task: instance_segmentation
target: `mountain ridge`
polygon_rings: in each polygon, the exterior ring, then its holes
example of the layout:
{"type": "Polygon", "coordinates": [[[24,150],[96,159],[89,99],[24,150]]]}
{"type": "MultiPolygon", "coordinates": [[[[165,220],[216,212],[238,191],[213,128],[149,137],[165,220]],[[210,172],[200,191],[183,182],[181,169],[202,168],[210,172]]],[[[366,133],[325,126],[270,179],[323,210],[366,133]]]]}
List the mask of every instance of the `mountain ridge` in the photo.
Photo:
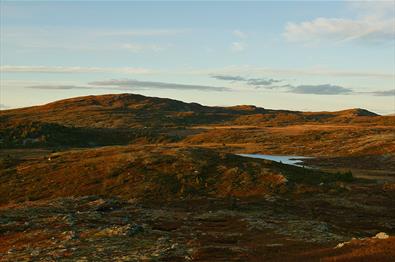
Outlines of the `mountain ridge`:
{"type": "Polygon", "coordinates": [[[121,102],[151,102],[148,104],[163,102],[161,103],[168,102],[168,105],[179,106],[184,105],[184,110],[188,106],[192,109],[214,109],[218,110],[225,109],[239,111],[259,112],[268,111],[307,113],[325,113],[352,114],[360,116],[380,116],[378,114],[363,108],[352,108],[334,111],[305,111],[282,109],[268,109],[254,105],[241,104],[230,106],[208,106],[195,102],[184,102],[180,100],[168,98],[144,96],[144,95],[128,93],[124,93],[120,94],[112,94],[96,95],[80,96],[58,100],[44,104],[26,107],[9,109],[2,110],[0,113],[4,113],[21,110],[25,110],[37,108],[41,108],[50,109],[51,107],[64,105],[73,102],[75,107],[78,103],[82,102],[86,105],[116,106],[121,108],[127,105],[121,102]]]}
{"type": "Polygon", "coordinates": [[[377,140],[383,135],[390,139],[389,132],[395,122],[395,117],[378,115],[365,109],[351,109],[333,112],[307,112],[283,110],[275,110],[257,107],[252,105],[242,105],[226,107],[214,107],[206,106],[196,103],[187,103],[173,99],[153,97],[131,94],[106,95],[77,97],[57,101],[40,106],[0,111],[0,147],[77,147],[113,145],[123,145],[133,143],[170,143],[177,142],[200,143],[216,143],[225,144],[253,142],[259,145],[265,140],[267,147],[278,133],[269,128],[283,128],[290,127],[289,132],[278,137],[279,141],[288,141],[289,137],[297,134],[292,127],[296,127],[305,131],[303,136],[297,136],[288,142],[300,141],[294,148],[305,148],[306,141],[314,142],[319,141],[318,149],[334,139],[338,142],[351,139],[356,143],[360,143],[358,139],[370,139],[374,133],[377,140]],[[342,126],[349,126],[353,129],[360,128],[357,133],[344,130],[338,130],[342,126]],[[367,127],[379,127],[380,129],[368,131],[367,127]],[[310,124],[315,126],[315,131],[311,130],[310,124]],[[255,127],[255,131],[248,130],[255,127]],[[327,125],[332,125],[330,130],[327,125]],[[315,133],[310,136],[309,132],[315,133]]]}

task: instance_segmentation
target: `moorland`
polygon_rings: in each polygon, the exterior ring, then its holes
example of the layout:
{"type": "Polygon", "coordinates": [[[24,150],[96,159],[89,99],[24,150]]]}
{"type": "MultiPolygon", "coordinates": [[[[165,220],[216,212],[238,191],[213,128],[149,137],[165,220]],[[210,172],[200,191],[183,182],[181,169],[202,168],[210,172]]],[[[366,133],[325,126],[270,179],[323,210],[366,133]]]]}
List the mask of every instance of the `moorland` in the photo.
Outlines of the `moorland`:
{"type": "Polygon", "coordinates": [[[226,107],[212,107],[169,99],[130,94],[118,94],[72,98],[38,106],[0,111],[0,259],[6,261],[32,260],[81,261],[370,261],[393,261],[395,254],[395,116],[382,116],[363,109],[351,109],[333,112],[306,112],[267,109],[249,105],[226,107]],[[238,154],[257,154],[309,156],[303,160],[304,168],[266,160],[243,157],[238,154]]]}

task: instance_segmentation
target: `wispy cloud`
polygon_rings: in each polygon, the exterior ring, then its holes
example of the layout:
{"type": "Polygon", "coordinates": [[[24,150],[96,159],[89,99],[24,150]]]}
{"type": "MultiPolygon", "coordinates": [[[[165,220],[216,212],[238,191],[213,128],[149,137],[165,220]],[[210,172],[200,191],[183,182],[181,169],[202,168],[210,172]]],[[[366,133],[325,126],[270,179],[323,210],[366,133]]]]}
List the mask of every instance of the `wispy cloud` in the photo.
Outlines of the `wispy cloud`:
{"type": "Polygon", "coordinates": [[[240,30],[233,30],[232,34],[237,37],[243,39],[247,37],[247,34],[244,32],[240,30]]]}
{"type": "Polygon", "coordinates": [[[133,30],[106,30],[95,32],[94,33],[95,35],[100,36],[150,36],[148,37],[155,36],[172,36],[182,34],[188,31],[189,30],[163,29],[137,29],[133,30]]]}
{"type": "Polygon", "coordinates": [[[147,68],[133,67],[97,67],[67,66],[34,66],[12,65],[0,66],[0,72],[21,73],[112,73],[135,74],[151,74],[165,72],[169,74],[192,75],[233,75],[244,74],[267,75],[286,75],[294,77],[299,75],[304,76],[325,76],[338,77],[379,78],[392,79],[395,77],[395,73],[391,73],[372,71],[358,71],[338,70],[322,68],[289,69],[283,68],[267,68],[251,66],[231,66],[222,68],[202,69],[174,70],[169,71],[161,70],[156,70],[147,68]]]}
{"type": "Polygon", "coordinates": [[[290,88],[288,92],[300,94],[306,94],[325,95],[335,95],[350,94],[354,91],[351,89],[340,86],[327,84],[323,84],[321,85],[308,85],[290,86],[290,88]]]}
{"type": "Polygon", "coordinates": [[[232,35],[239,39],[237,39],[237,41],[232,42],[230,46],[230,50],[233,52],[241,52],[245,51],[247,46],[245,42],[244,41],[246,37],[247,39],[247,34],[244,32],[240,30],[237,29],[232,31],[232,35]]]}
{"type": "Polygon", "coordinates": [[[229,81],[236,82],[244,82],[248,85],[253,86],[256,88],[264,87],[267,88],[271,88],[273,84],[278,83],[283,81],[279,80],[270,78],[248,78],[236,75],[237,76],[229,75],[211,75],[211,77],[216,79],[219,80],[229,81]]]}
{"type": "Polygon", "coordinates": [[[374,43],[393,42],[395,38],[395,20],[394,5],[393,1],[349,1],[349,5],[356,14],[358,18],[353,19],[347,18],[319,17],[310,21],[305,21],[296,23],[292,22],[287,23],[285,29],[284,36],[288,41],[310,43],[333,42],[338,43],[352,41],[357,41],[365,43],[374,43]]]}
{"type": "Polygon", "coordinates": [[[301,42],[314,43],[327,41],[344,42],[358,40],[363,41],[374,42],[393,41],[395,36],[394,24],[395,20],[376,21],[374,20],[356,20],[337,18],[317,18],[317,19],[300,23],[288,23],[286,26],[284,35],[287,40],[293,42],[301,42]]]}
{"type": "Polygon", "coordinates": [[[211,77],[220,80],[234,82],[240,82],[254,87],[257,89],[261,88],[270,89],[276,89],[280,92],[283,92],[299,94],[329,95],[360,94],[370,94],[375,95],[388,96],[392,93],[394,96],[394,90],[383,91],[369,92],[356,92],[349,88],[337,85],[326,84],[308,85],[299,85],[295,86],[288,83],[284,80],[275,79],[271,78],[249,78],[237,75],[211,75],[211,77]]]}
{"type": "Polygon", "coordinates": [[[2,104],[0,104],[0,110],[9,109],[10,107],[6,105],[2,104]]]}
{"type": "Polygon", "coordinates": [[[40,26],[3,26],[2,33],[1,44],[5,46],[12,46],[24,51],[29,50],[37,50],[48,51],[48,49],[54,50],[87,51],[117,51],[123,43],[128,43],[132,37],[134,41],[147,41],[152,40],[159,41],[167,38],[170,42],[175,36],[183,34],[189,30],[163,29],[133,29],[103,28],[97,29],[86,27],[40,26]]]}
{"type": "Polygon", "coordinates": [[[233,42],[232,44],[231,42],[230,50],[234,52],[241,52],[245,50],[246,48],[245,44],[242,42],[233,42]]]}
{"type": "Polygon", "coordinates": [[[376,96],[391,96],[395,97],[395,89],[393,89],[391,90],[378,91],[372,92],[370,93],[376,96]]]}
{"type": "Polygon", "coordinates": [[[133,29],[111,28],[105,28],[95,29],[88,27],[84,27],[72,28],[65,26],[48,26],[50,25],[42,26],[8,26],[4,28],[4,33],[9,37],[14,39],[19,38],[23,38],[24,36],[33,37],[35,36],[39,38],[45,37],[56,36],[60,36],[65,35],[69,37],[71,36],[86,37],[84,38],[93,37],[111,37],[115,36],[124,37],[162,37],[173,36],[183,34],[189,31],[188,29],[133,29]]]}
{"type": "Polygon", "coordinates": [[[165,50],[165,47],[163,46],[158,45],[154,44],[146,44],[132,43],[129,43],[121,45],[122,48],[130,51],[135,53],[139,53],[144,51],[148,51],[159,52],[165,50]]]}
{"type": "Polygon", "coordinates": [[[394,6],[394,2],[390,0],[380,0],[382,1],[370,0],[359,1],[351,0],[346,0],[346,3],[347,1],[349,7],[361,16],[365,17],[369,16],[370,17],[374,17],[378,18],[385,17],[392,17],[395,13],[394,6]]]}
{"type": "Polygon", "coordinates": [[[84,86],[72,85],[35,85],[33,86],[28,86],[25,88],[35,89],[52,90],[62,90],[79,89],[91,89],[95,87],[84,86]]]}
{"type": "Polygon", "coordinates": [[[229,88],[223,87],[209,86],[203,85],[181,84],[163,82],[143,81],[136,80],[130,79],[112,79],[114,80],[97,81],[89,83],[89,85],[97,86],[102,87],[108,87],[126,89],[165,89],[188,90],[192,90],[213,91],[229,91],[229,88]]]}
{"type": "Polygon", "coordinates": [[[230,91],[230,89],[225,87],[209,86],[204,85],[182,84],[170,83],[164,82],[142,81],[130,79],[113,79],[111,80],[97,81],[91,82],[86,85],[59,85],[47,84],[39,85],[25,86],[25,88],[33,89],[50,90],[60,90],[83,89],[97,89],[120,90],[136,90],[163,89],[188,90],[213,91],[230,91]]]}
{"type": "MultiPolygon", "coordinates": [[[[163,82],[147,81],[143,81],[131,79],[110,79],[112,80],[95,81],[80,85],[81,84],[59,84],[38,84],[25,86],[25,88],[41,90],[69,90],[76,89],[83,90],[88,89],[93,90],[97,89],[108,90],[129,90],[133,91],[138,90],[163,89],[184,90],[217,91],[232,91],[230,87],[225,87],[206,85],[182,84],[163,82]]],[[[290,84],[284,83],[280,85],[275,84],[279,82],[284,82],[284,80],[279,80],[268,78],[248,78],[237,76],[213,75],[212,78],[226,81],[237,82],[243,82],[249,85],[253,85],[257,90],[261,87],[268,89],[276,88],[277,92],[282,92],[298,94],[329,95],[363,95],[386,96],[395,96],[395,89],[370,92],[358,92],[346,87],[328,84],[306,85],[299,85],[295,86],[290,84]]],[[[3,109],[8,108],[3,105],[3,109]]]]}
{"type": "Polygon", "coordinates": [[[21,73],[114,73],[137,74],[151,74],[155,72],[154,70],[144,68],[122,67],[117,68],[113,67],[81,67],[77,66],[75,67],[53,66],[12,66],[7,65],[3,66],[0,66],[0,72],[21,73]]]}
{"type": "Polygon", "coordinates": [[[246,65],[244,66],[230,66],[222,68],[203,69],[199,69],[183,71],[181,72],[185,74],[210,75],[240,75],[244,74],[259,75],[271,75],[277,76],[277,75],[293,77],[300,76],[319,76],[342,77],[374,78],[394,79],[395,73],[391,72],[391,73],[375,71],[361,71],[343,70],[339,70],[328,68],[317,67],[296,69],[288,68],[271,68],[259,67],[246,65]]]}
{"type": "Polygon", "coordinates": [[[262,87],[262,86],[266,87],[271,86],[276,83],[282,82],[282,80],[280,80],[269,78],[251,78],[247,80],[247,84],[250,85],[257,87],[262,87]]]}
{"type": "Polygon", "coordinates": [[[219,80],[232,81],[245,81],[247,80],[243,77],[239,76],[223,75],[212,75],[211,77],[219,80]]]}

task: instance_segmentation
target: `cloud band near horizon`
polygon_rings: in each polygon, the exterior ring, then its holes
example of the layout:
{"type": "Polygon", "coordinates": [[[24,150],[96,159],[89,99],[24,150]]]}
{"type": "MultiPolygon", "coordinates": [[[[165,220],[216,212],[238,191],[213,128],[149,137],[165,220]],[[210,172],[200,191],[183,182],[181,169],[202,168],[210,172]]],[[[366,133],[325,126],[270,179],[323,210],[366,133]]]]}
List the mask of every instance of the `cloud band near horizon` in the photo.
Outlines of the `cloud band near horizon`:
{"type": "MultiPolygon", "coordinates": [[[[224,87],[204,85],[182,84],[162,82],[147,81],[143,81],[131,79],[110,79],[112,80],[95,81],[87,83],[87,85],[39,85],[27,86],[24,88],[47,90],[51,90],[92,89],[123,90],[127,91],[134,90],[164,89],[181,90],[215,91],[217,92],[234,91],[228,87],[224,87]]],[[[352,89],[337,85],[326,84],[308,85],[298,85],[296,86],[288,84],[277,86],[269,85],[273,83],[282,82],[282,80],[268,79],[262,79],[254,78],[254,85],[256,81],[267,89],[276,89],[283,93],[305,94],[314,95],[359,95],[364,94],[378,96],[395,96],[395,89],[387,90],[381,90],[370,92],[358,92],[352,89]]],[[[212,76],[213,78],[228,81],[240,81],[248,83],[252,80],[241,76],[212,76]]]]}
{"type": "Polygon", "coordinates": [[[82,89],[98,89],[121,90],[130,90],[153,89],[162,89],[185,90],[213,91],[230,91],[232,90],[226,87],[209,86],[203,85],[181,84],[163,82],[143,81],[136,80],[130,79],[122,79],[120,80],[114,79],[110,80],[98,81],[90,82],[87,86],[73,85],[41,85],[27,86],[26,88],[34,89],[53,90],[59,90],[82,89]]]}

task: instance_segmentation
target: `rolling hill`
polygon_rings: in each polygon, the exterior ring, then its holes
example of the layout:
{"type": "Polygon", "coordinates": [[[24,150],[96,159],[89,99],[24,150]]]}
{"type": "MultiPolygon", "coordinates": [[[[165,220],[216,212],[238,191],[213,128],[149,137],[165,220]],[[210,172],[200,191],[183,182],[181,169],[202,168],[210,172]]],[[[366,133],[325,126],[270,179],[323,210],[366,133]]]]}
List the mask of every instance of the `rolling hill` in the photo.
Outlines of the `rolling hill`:
{"type": "Polygon", "coordinates": [[[117,95],[108,95],[80,97],[62,100],[44,105],[10,110],[3,110],[0,114],[1,126],[6,127],[23,121],[36,121],[59,124],[64,126],[98,128],[172,127],[187,126],[206,124],[236,124],[245,125],[258,121],[262,124],[270,123],[275,125],[296,124],[314,122],[345,122],[362,121],[385,124],[389,123],[392,118],[378,115],[372,112],[362,109],[353,109],[334,112],[306,112],[266,109],[253,106],[211,107],[205,106],[195,103],[187,103],[170,99],[149,97],[131,94],[121,94],[117,95]]]}
{"type": "Polygon", "coordinates": [[[98,261],[241,261],[283,261],[285,252],[290,261],[309,261],[345,259],[371,255],[384,261],[393,257],[393,252],[388,252],[394,245],[394,200],[395,117],[378,115],[363,109],[352,109],[335,112],[304,112],[265,109],[249,105],[226,107],[211,107],[168,99],[129,94],[71,98],[40,106],[0,111],[0,261],[22,261],[30,259],[98,261]],[[316,156],[306,161],[317,168],[302,168],[260,159],[241,157],[234,153],[259,153],[316,156]],[[376,234],[387,239],[377,239],[376,234]]]}
{"type": "MultiPolygon", "coordinates": [[[[281,140],[287,141],[292,136],[291,142],[297,142],[292,148],[305,148],[309,141],[315,145],[316,150],[326,146],[325,142],[330,140],[332,144],[341,142],[346,145],[361,144],[371,141],[375,148],[381,149],[381,144],[393,139],[391,134],[395,125],[395,117],[378,115],[364,109],[353,109],[334,112],[304,112],[266,109],[253,106],[213,107],[203,106],[196,103],[187,103],[169,99],[148,97],[131,94],[120,94],[71,98],[40,106],[0,111],[0,148],[17,147],[85,147],[109,145],[124,145],[134,143],[192,143],[243,144],[252,143],[268,146],[272,137],[275,144],[281,145],[281,140]],[[273,132],[277,127],[287,131],[282,136],[280,132],[273,132]],[[293,129],[305,127],[301,135],[293,129]]],[[[305,149],[302,153],[318,154],[305,149]]],[[[364,146],[354,152],[355,153],[366,150],[364,146]]],[[[353,153],[350,147],[343,154],[353,153]]],[[[389,143],[390,149],[381,152],[392,151],[393,145],[389,143]]]]}

